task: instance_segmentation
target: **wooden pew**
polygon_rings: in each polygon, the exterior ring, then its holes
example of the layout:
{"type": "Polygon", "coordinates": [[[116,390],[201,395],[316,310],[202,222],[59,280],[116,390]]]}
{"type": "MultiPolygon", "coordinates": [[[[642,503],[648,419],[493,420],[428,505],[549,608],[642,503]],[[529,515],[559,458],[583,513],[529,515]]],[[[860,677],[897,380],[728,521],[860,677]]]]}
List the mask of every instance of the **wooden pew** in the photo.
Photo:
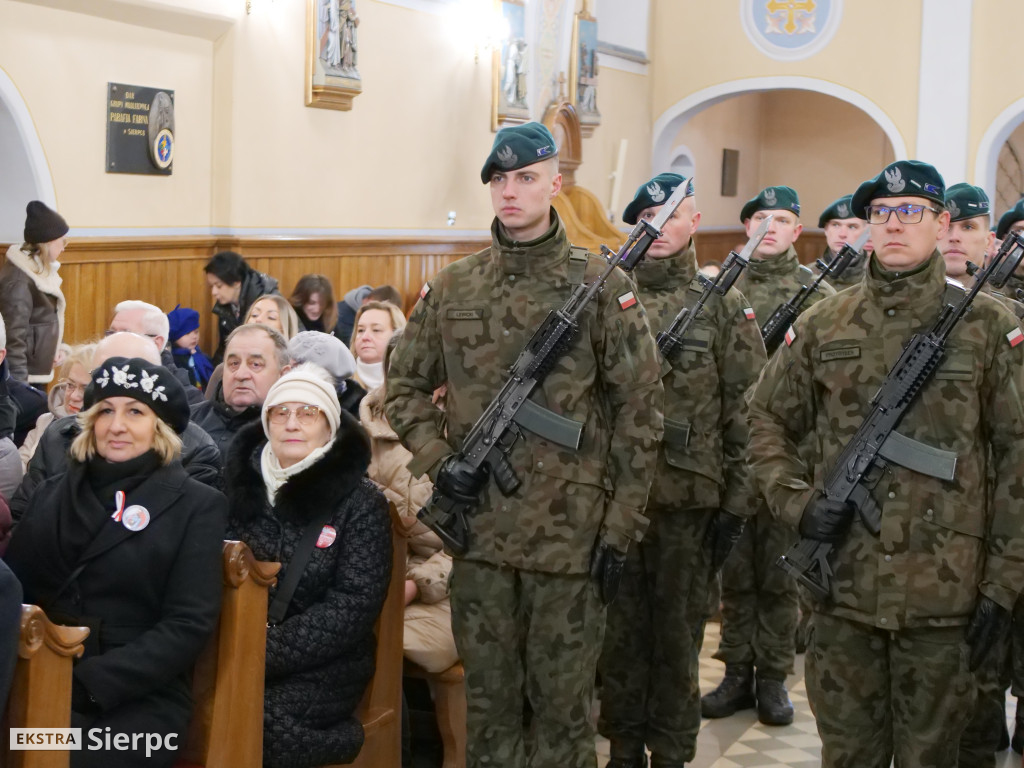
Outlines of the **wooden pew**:
{"type": "Polygon", "coordinates": [[[403,532],[404,527],[392,502],[390,506],[393,551],[391,576],[388,591],[376,629],[377,641],[375,673],[358,708],[358,715],[364,729],[365,740],[361,751],[351,765],[361,768],[399,768],[401,764],[401,682],[403,667],[404,587],[407,542],[403,532]]]}
{"type": "Polygon", "coordinates": [[[73,659],[82,655],[89,630],[84,627],[68,627],[52,624],[39,606],[23,605],[17,666],[8,702],[0,754],[0,764],[13,768],[67,768],[70,760],[70,751],[8,751],[9,741],[7,728],[70,728],[72,671],[73,659]]]}
{"type": "Polygon", "coordinates": [[[443,747],[443,759],[442,768],[466,768],[466,716],[465,672],[461,662],[457,662],[449,668],[439,673],[430,673],[406,658],[404,672],[405,676],[427,680],[433,694],[436,720],[443,747]]]}
{"type": "Polygon", "coordinates": [[[197,662],[193,679],[194,713],[179,768],[258,768],[262,765],[264,682],[268,590],[275,582],[281,564],[257,561],[246,543],[238,541],[225,541],[223,551],[223,580],[222,603],[218,628],[197,662]]]}

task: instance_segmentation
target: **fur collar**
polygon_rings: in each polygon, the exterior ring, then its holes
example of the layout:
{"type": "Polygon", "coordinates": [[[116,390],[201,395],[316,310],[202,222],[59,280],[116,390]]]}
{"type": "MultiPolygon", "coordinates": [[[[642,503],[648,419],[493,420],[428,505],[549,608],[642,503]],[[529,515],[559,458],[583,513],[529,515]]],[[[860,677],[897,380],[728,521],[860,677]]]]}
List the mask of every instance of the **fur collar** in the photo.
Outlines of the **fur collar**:
{"type": "MultiPolygon", "coordinates": [[[[274,508],[277,516],[291,523],[304,524],[321,510],[324,503],[337,507],[363,480],[371,458],[370,441],[364,429],[348,414],[342,411],[340,427],[333,445],[318,462],[288,479],[277,493],[274,508]]],[[[225,469],[225,483],[233,518],[250,519],[260,514],[267,504],[266,490],[260,467],[260,453],[266,441],[261,420],[240,429],[229,448],[225,469]]]]}

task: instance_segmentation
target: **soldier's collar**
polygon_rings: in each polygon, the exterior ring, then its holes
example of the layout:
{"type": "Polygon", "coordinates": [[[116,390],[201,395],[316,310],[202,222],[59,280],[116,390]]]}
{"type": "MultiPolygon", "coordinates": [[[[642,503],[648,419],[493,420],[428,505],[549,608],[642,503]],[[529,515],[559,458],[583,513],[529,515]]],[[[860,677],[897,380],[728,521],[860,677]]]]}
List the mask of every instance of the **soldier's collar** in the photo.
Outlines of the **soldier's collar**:
{"type": "Polygon", "coordinates": [[[868,296],[885,309],[899,305],[907,304],[913,307],[920,307],[929,311],[933,308],[934,302],[945,290],[945,269],[943,260],[937,249],[928,260],[914,269],[899,273],[883,270],[873,254],[864,283],[868,296]]]}
{"type": "Polygon", "coordinates": [[[532,241],[521,242],[512,240],[496,217],[492,224],[492,254],[499,273],[506,275],[534,274],[546,271],[560,264],[565,260],[568,242],[561,220],[552,207],[551,212],[551,225],[544,235],[532,241]]]}
{"type": "Polygon", "coordinates": [[[639,263],[635,269],[634,274],[637,284],[641,287],[654,288],[677,285],[687,285],[693,278],[697,270],[695,245],[691,237],[688,247],[674,254],[663,258],[653,259],[648,257],[639,263]]]}
{"type": "Polygon", "coordinates": [[[796,254],[795,248],[791,245],[786,252],[766,259],[758,258],[751,258],[747,269],[749,278],[756,280],[766,280],[773,279],[778,276],[794,272],[799,269],[799,261],[796,254]]]}

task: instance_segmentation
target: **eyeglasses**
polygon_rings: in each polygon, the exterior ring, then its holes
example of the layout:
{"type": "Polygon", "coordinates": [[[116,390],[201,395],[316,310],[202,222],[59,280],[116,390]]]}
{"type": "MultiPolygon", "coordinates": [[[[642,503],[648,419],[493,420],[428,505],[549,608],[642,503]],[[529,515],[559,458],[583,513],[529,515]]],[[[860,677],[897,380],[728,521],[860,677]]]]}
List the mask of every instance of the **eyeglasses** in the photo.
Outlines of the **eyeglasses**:
{"type": "MultiPolygon", "coordinates": [[[[111,336],[117,333],[123,332],[112,329],[106,329],[104,332],[104,336],[107,337],[111,336]]],[[[157,334],[145,333],[143,334],[135,334],[145,336],[149,338],[157,338],[158,336],[157,334]]]]}
{"type": "Polygon", "coordinates": [[[87,385],[80,384],[71,380],[66,379],[59,382],[57,386],[62,388],[66,396],[77,392],[84,395],[84,393],[87,385]]]}
{"type": "Polygon", "coordinates": [[[880,225],[888,222],[892,213],[895,212],[899,221],[904,224],[913,224],[920,223],[923,219],[925,209],[938,215],[941,211],[928,206],[909,204],[905,204],[897,207],[891,207],[875,205],[870,205],[866,207],[869,224],[880,225]]]}
{"type": "Polygon", "coordinates": [[[314,424],[317,420],[321,412],[319,407],[311,405],[303,405],[293,409],[285,405],[276,405],[268,408],[268,418],[270,423],[279,424],[284,424],[288,422],[290,416],[294,413],[295,417],[299,424],[306,426],[314,424]]]}

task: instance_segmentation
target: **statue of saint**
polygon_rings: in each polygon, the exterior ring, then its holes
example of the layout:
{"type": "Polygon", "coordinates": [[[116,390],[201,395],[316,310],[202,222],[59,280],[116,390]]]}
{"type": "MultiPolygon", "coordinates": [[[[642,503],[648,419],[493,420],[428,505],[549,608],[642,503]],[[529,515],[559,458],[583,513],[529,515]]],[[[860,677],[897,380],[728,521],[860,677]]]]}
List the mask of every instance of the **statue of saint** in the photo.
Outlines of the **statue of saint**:
{"type": "Polygon", "coordinates": [[[526,63],[525,50],[527,43],[520,37],[509,42],[506,55],[504,75],[502,86],[502,91],[506,102],[509,106],[526,107],[526,63]]]}

